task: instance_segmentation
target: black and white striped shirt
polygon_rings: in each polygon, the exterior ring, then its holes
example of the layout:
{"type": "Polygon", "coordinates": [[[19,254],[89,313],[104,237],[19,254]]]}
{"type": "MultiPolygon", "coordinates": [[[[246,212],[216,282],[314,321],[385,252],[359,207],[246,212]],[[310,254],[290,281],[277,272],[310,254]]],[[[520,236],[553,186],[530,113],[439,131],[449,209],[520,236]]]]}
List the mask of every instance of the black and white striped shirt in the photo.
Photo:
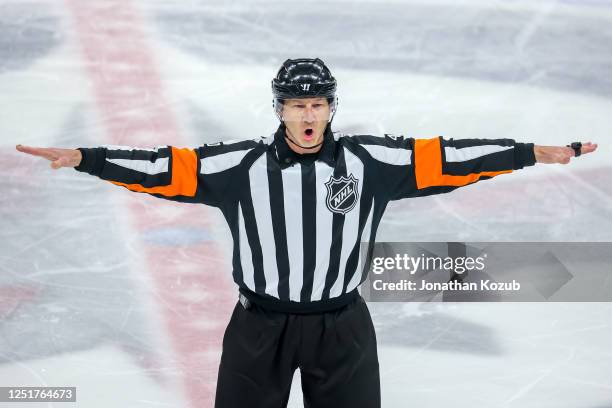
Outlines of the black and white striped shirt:
{"type": "Polygon", "coordinates": [[[362,265],[361,241],[374,243],[377,228],[389,200],[450,192],[454,189],[534,164],[533,144],[516,143],[513,139],[417,139],[391,136],[345,135],[326,130],[322,147],[317,155],[297,155],[290,150],[284,138],[285,129],[282,124],[272,137],[204,145],[194,149],[181,149],[170,146],[147,149],[116,146],[82,149],[83,160],[77,169],[138,192],[144,192],[166,199],[212,205],[220,209],[229,225],[233,240],[233,277],[241,292],[252,301],[263,303],[277,310],[301,312],[321,310],[347,302],[356,295],[356,289],[365,279],[368,268],[362,265]]]}

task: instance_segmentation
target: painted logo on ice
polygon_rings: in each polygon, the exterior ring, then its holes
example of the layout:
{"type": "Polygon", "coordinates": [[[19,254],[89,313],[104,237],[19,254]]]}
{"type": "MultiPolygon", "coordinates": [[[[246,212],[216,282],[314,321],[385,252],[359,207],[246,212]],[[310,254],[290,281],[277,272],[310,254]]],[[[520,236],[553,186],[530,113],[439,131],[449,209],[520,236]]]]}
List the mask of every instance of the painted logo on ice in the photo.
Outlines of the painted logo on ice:
{"type": "Polygon", "coordinates": [[[327,190],[326,204],[328,209],[332,212],[341,214],[345,214],[352,210],[355,206],[359,197],[358,190],[358,180],[351,174],[347,177],[342,176],[339,178],[334,178],[332,175],[329,180],[325,183],[327,190]]]}

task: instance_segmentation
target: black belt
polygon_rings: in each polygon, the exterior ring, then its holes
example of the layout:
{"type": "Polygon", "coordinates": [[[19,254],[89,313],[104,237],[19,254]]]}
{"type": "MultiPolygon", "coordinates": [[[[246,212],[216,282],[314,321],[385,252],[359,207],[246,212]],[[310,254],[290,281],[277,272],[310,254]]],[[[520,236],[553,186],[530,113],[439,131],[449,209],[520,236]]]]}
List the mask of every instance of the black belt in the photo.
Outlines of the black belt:
{"type": "Polygon", "coordinates": [[[307,302],[284,301],[268,296],[261,295],[244,288],[239,288],[239,301],[245,309],[249,309],[254,304],[268,310],[278,312],[298,314],[306,314],[327,312],[338,309],[350,303],[359,297],[360,295],[357,289],[333,298],[323,300],[307,302]]]}

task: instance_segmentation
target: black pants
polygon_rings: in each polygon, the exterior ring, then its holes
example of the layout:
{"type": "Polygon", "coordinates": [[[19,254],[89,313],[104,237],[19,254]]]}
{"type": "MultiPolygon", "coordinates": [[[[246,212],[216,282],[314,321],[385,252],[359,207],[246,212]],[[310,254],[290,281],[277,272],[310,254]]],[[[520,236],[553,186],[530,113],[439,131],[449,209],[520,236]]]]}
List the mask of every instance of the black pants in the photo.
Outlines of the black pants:
{"type": "Polygon", "coordinates": [[[279,408],[287,406],[293,375],[296,368],[300,369],[305,408],[341,408],[345,407],[362,408],[380,408],[380,381],[375,332],[368,309],[364,300],[359,296],[355,301],[339,309],[329,312],[304,315],[272,312],[255,305],[246,310],[239,301],[235,307],[223,340],[223,349],[218,378],[215,408],[279,408]]]}

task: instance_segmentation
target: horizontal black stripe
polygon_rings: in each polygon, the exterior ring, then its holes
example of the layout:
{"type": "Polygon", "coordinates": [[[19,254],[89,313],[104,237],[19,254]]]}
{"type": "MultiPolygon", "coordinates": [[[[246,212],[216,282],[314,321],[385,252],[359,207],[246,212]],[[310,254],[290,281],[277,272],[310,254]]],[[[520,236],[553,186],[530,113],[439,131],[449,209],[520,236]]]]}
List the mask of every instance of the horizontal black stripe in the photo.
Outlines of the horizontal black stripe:
{"type": "Polygon", "coordinates": [[[351,302],[360,295],[357,289],[347,293],[344,293],[337,297],[315,301],[298,302],[294,301],[281,301],[265,294],[256,293],[246,288],[241,287],[239,290],[248,300],[260,306],[265,309],[273,311],[286,313],[305,314],[329,312],[340,308],[351,302]]]}
{"type": "Polygon", "coordinates": [[[514,146],[514,140],[510,139],[455,139],[451,138],[447,140],[443,139],[442,146],[451,146],[457,148],[471,147],[476,146],[489,145],[514,146]]]}
{"type": "Polygon", "coordinates": [[[166,172],[154,175],[151,175],[134,170],[128,169],[107,161],[104,166],[104,168],[100,177],[103,179],[128,184],[137,184],[147,188],[170,185],[172,181],[172,177],[170,172],[166,172]]]}
{"type": "Polygon", "coordinates": [[[111,150],[108,148],[106,148],[106,159],[117,159],[140,160],[147,160],[153,162],[159,158],[165,158],[170,157],[171,153],[171,149],[168,147],[163,147],[158,149],[158,151],[152,151],[135,149],[133,150],[111,150]]]}

